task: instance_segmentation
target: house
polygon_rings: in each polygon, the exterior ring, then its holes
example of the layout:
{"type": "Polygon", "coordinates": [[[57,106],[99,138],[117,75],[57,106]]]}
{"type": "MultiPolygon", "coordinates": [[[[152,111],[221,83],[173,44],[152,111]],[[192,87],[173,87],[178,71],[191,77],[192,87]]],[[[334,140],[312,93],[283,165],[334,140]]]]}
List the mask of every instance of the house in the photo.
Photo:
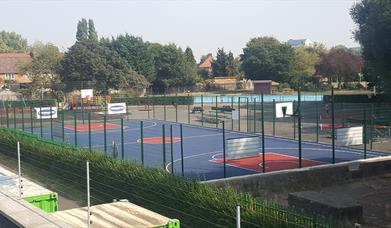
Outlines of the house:
{"type": "Polygon", "coordinates": [[[268,95],[268,94],[272,94],[273,90],[273,86],[276,86],[280,83],[275,82],[271,80],[255,80],[251,83],[253,83],[254,93],[257,94],[263,94],[261,93],[268,95]]]}
{"type": "Polygon", "coordinates": [[[21,84],[29,84],[32,82],[28,75],[21,73],[21,68],[23,64],[29,63],[32,59],[30,55],[31,54],[23,53],[6,53],[4,54],[0,54],[0,88],[3,88],[7,83],[8,82],[12,82],[13,85],[17,85],[18,89],[19,88],[21,84]]]}
{"type": "Polygon", "coordinates": [[[313,42],[311,40],[307,39],[289,39],[287,42],[287,44],[293,48],[296,48],[306,46],[312,46],[313,44],[313,42]]]}
{"type": "Polygon", "coordinates": [[[238,85],[238,82],[236,76],[227,76],[223,77],[214,77],[213,82],[216,87],[221,88],[224,90],[236,90],[238,85]]]}
{"type": "Polygon", "coordinates": [[[208,71],[208,75],[211,75],[212,73],[212,65],[214,61],[213,57],[211,53],[209,53],[206,57],[202,58],[200,64],[197,66],[201,69],[205,70],[207,73],[208,71]]]}

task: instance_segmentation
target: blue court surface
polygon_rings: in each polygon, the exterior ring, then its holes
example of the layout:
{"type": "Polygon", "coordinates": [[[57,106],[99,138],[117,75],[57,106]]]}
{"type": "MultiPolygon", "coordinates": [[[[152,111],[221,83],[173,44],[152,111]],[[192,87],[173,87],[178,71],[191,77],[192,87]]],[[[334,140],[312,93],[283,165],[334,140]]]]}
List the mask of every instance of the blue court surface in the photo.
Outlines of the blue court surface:
{"type": "MultiPolygon", "coordinates": [[[[223,138],[222,129],[208,128],[200,126],[183,124],[183,155],[184,175],[189,178],[204,180],[224,178],[224,167],[221,161],[223,150],[223,138]]],[[[182,175],[182,167],[180,133],[180,124],[171,122],[150,120],[144,120],[143,134],[144,138],[144,164],[151,167],[164,168],[169,172],[173,169],[175,174],[182,175]],[[166,143],[165,148],[165,166],[163,162],[162,126],[165,126],[166,143]],[[172,127],[174,141],[170,144],[170,127],[172,127]],[[173,156],[171,160],[171,150],[173,156]],[[173,160],[173,168],[171,161],[173,160]]],[[[268,170],[270,171],[288,168],[298,168],[298,141],[289,139],[265,136],[265,150],[267,154],[265,161],[268,170]]],[[[141,133],[139,120],[128,120],[124,122],[123,154],[125,159],[134,160],[141,162],[141,133]]],[[[305,166],[332,163],[332,146],[328,145],[302,141],[302,156],[305,166]]],[[[227,177],[251,174],[262,172],[260,157],[248,160],[228,162],[226,168],[227,177]]],[[[335,161],[340,162],[363,159],[365,154],[360,150],[342,147],[335,147],[335,161]]],[[[120,159],[122,154],[121,129],[107,129],[106,139],[107,145],[107,153],[111,155],[113,151],[113,141],[118,149],[118,158],[120,159]]],[[[99,128],[91,132],[91,147],[104,153],[105,147],[103,129],[99,128]]],[[[81,147],[89,148],[89,131],[77,131],[77,144],[81,147]]],[[[226,130],[226,139],[259,136],[254,134],[231,131],[226,130]]],[[[65,143],[75,144],[75,129],[65,129],[65,143]]],[[[383,154],[379,152],[367,151],[367,158],[382,156],[383,154]]],[[[50,129],[45,128],[43,131],[44,137],[50,137],[50,129]]],[[[110,124],[120,126],[121,122],[113,122],[110,124]]],[[[34,134],[40,134],[40,129],[35,129],[34,134]]],[[[258,153],[262,153],[261,146],[258,153]]]]}

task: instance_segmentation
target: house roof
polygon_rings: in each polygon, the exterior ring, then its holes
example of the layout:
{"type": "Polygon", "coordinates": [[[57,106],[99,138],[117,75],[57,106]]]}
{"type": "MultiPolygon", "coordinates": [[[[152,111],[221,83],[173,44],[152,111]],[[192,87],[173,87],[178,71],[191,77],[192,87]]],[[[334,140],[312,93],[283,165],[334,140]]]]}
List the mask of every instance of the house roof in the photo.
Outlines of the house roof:
{"type": "Polygon", "coordinates": [[[30,54],[24,53],[7,53],[5,54],[0,54],[0,73],[19,73],[20,71],[20,64],[27,63],[31,61],[31,57],[30,54]]]}
{"type": "Polygon", "coordinates": [[[212,54],[208,54],[206,58],[205,57],[204,61],[199,64],[199,68],[210,68],[212,67],[212,63],[214,62],[212,54]]]}
{"type": "Polygon", "coordinates": [[[229,84],[236,83],[237,81],[236,77],[234,76],[228,76],[224,77],[215,77],[214,79],[214,83],[217,84],[229,84]]]}

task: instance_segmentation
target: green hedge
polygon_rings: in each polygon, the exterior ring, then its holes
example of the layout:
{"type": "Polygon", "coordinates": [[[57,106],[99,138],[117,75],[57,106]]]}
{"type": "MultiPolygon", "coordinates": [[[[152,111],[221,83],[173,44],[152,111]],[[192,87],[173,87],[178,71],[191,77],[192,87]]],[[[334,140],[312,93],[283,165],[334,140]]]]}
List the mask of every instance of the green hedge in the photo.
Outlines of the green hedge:
{"type": "Polygon", "coordinates": [[[191,96],[161,96],[141,97],[115,97],[115,96],[111,98],[111,102],[126,102],[128,106],[129,105],[147,105],[145,104],[153,105],[151,104],[158,105],[172,105],[176,104],[181,105],[192,105],[194,102],[194,98],[191,96]]]}
{"type": "MultiPolygon", "coordinates": [[[[366,94],[355,94],[347,95],[349,94],[345,95],[334,95],[334,101],[337,103],[391,103],[391,96],[386,94],[378,94],[375,96],[369,96],[366,94]]],[[[331,102],[331,95],[324,95],[323,97],[323,101],[326,102],[331,102]]]]}
{"type": "Polygon", "coordinates": [[[194,227],[233,227],[235,223],[235,208],[239,202],[243,208],[242,213],[242,227],[332,227],[325,219],[304,214],[295,210],[267,202],[260,202],[247,194],[242,194],[230,189],[220,189],[169,174],[160,169],[147,168],[132,162],[113,159],[99,152],[81,148],[45,140],[27,133],[12,129],[0,128],[0,155],[5,162],[4,156],[15,163],[16,157],[16,142],[19,141],[21,145],[21,154],[23,170],[26,175],[38,180],[53,190],[66,195],[74,200],[85,202],[86,175],[85,168],[85,162],[90,160],[91,190],[91,197],[93,204],[112,202],[113,199],[127,199],[131,202],[171,218],[178,218],[183,225],[194,227]]]}
{"type": "Polygon", "coordinates": [[[49,99],[47,100],[34,100],[16,101],[0,101],[0,108],[4,108],[3,104],[4,105],[10,107],[40,107],[57,106],[57,101],[54,99],[49,99]]]}

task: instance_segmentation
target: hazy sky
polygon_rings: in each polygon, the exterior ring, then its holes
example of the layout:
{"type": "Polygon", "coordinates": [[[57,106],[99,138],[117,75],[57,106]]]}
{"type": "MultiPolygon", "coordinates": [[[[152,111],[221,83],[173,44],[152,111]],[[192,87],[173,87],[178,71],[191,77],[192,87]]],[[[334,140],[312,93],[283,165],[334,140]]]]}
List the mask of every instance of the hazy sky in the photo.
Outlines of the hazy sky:
{"type": "Polygon", "coordinates": [[[251,38],[259,36],[273,36],[282,41],[290,39],[304,38],[323,43],[330,47],[339,44],[345,45],[349,47],[358,46],[351,36],[355,26],[349,14],[349,10],[355,0],[275,0],[231,1],[208,1],[204,0],[184,1],[133,1],[129,0],[115,1],[72,1],[68,0],[56,1],[22,1],[18,0],[10,1],[0,0],[0,30],[14,31],[23,35],[31,44],[36,40],[54,43],[64,51],[75,42],[76,23],[83,17],[93,19],[99,36],[114,36],[125,33],[142,36],[144,40],[153,42],[166,43],[172,42],[184,48],[190,45],[197,59],[202,55],[211,52],[215,54],[218,48],[223,47],[237,55],[242,53],[242,49],[251,38]]]}

